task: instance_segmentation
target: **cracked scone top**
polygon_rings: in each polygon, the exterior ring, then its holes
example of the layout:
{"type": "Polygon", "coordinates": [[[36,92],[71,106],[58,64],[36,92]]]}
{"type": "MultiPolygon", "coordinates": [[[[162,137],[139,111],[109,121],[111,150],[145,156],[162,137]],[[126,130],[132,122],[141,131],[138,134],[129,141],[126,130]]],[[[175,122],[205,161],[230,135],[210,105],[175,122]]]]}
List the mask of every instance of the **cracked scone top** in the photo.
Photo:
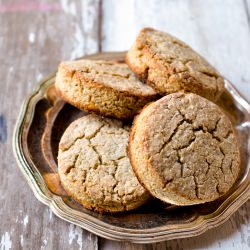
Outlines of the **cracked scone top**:
{"type": "Polygon", "coordinates": [[[80,109],[89,111],[93,111],[102,115],[113,117],[120,119],[130,119],[147,103],[156,99],[158,94],[149,86],[138,80],[135,75],[128,67],[125,63],[120,63],[108,61],[79,60],[75,61],[62,62],[59,66],[55,84],[57,92],[61,98],[80,109]]]}
{"type": "Polygon", "coordinates": [[[139,183],[133,172],[127,153],[127,148],[129,133],[129,127],[123,125],[121,121],[105,118],[92,114],[90,114],[75,121],[68,127],[63,135],[59,144],[58,165],[58,170],[61,182],[67,193],[80,203],[87,208],[102,212],[120,212],[134,209],[145,203],[149,198],[149,194],[139,183]]]}
{"type": "Polygon", "coordinates": [[[223,79],[217,71],[202,57],[187,45],[176,38],[166,33],[149,28],[144,28],[139,34],[135,42],[127,54],[126,61],[130,67],[137,75],[163,95],[179,91],[192,92],[205,97],[213,101],[216,101],[224,89],[223,79]]]}
{"type": "Polygon", "coordinates": [[[236,180],[240,169],[240,153],[235,132],[229,119],[220,109],[217,105],[200,96],[191,93],[185,94],[179,92],[166,96],[144,108],[140,114],[136,117],[132,127],[129,142],[129,153],[132,166],[138,178],[145,188],[154,196],[168,203],[179,205],[190,205],[213,201],[228,191],[232,186],[236,180]]]}

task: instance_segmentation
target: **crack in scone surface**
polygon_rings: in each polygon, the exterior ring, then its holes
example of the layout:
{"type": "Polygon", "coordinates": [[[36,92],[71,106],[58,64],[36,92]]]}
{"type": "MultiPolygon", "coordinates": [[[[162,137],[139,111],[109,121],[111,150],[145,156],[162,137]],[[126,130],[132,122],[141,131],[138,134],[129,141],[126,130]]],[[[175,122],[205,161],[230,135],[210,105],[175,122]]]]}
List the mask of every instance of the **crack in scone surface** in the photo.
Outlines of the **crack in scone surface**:
{"type": "MultiPolygon", "coordinates": [[[[236,179],[239,171],[239,151],[236,138],[231,124],[228,118],[221,112],[217,106],[198,96],[191,94],[182,94],[178,93],[165,97],[165,102],[161,100],[157,102],[162,102],[161,106],[157,105],[147,114],[150,119],[146,119],[147,125],[144,133],[146,136],[143,142],[141,142],[146,150],[145,156],[150,165],[159,176],[161,178],[163,190],[171,190],[184,197],[188,197],[188,199],[213,199],[228,191],[236,179]]],[[[149,169],[146,174],[150,175],[149,169]]]]}
{"type": "Polygon", "coordinates": [[[87,200],[95,206],[114,206],[127,208],[127,206],[137,202],[141,199],[145,199],[145,189],[139,183],[132,170],[127,154],[127,146],[129,131],[129,127],[118,121],[99,117],[95,115],[89,115],[80,119],[83,121],[78,127],[76,122],[65,132],[61,140],[58,160],[59,162],[59,171],[63,177],[62,180],[64,185],[70,186],[71,190],[77,193],[78,198],[87,200]],[[94,129],[89,128],[91,125],[94,129]]]}

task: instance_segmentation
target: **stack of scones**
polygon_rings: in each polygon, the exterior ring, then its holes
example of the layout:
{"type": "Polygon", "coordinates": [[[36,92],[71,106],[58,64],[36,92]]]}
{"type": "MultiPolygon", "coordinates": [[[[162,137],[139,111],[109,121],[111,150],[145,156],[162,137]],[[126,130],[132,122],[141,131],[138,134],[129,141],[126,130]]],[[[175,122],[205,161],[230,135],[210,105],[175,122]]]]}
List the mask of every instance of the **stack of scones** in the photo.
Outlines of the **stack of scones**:
{"type": "Polygon", "coordinates": [[[229,191],[234,184],[240,172],[240,151],[236,132],[227,114],[216,104],[224,90],[224,79],[209,63],[186,44],[166,33],[149,28],[143,28],[126,56],[125,63],[112,61],[90,60],[81,60],[69,62],[62,62],[59,66],[55,84],[57,93],[63,100],[80,109],[89,113],[75,121],[66,129],[59,143],[58,162],[58,170],[62,185],[68,194],[86,208],[99,212],[108,212],[112,213],[132,210],[144,205],[153,197],[170,204],[181,206],[199,204],[215,200],[229,191]]]}

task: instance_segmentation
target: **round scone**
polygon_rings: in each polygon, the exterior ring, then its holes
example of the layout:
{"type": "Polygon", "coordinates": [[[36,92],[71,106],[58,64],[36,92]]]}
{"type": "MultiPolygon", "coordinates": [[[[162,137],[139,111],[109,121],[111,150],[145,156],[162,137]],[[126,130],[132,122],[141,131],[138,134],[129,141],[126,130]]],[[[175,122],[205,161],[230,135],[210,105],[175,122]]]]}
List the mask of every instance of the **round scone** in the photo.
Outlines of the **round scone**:
{"type": "Polygon", "coordinates": [[[127,148],[129,133],[129,127],[123,125],[121,121],[104,118],[93,114],[89,114],[73,122],[66,130],[61,139],[59,144],[58,165],[58,172],[63,186],[68,194],[85,207],[100,212],[118,212],[131,210],[137,208],[149,200],[150,195],[139,183],[133,172],[127,153],[127,148]]]}
{"type": "Polygon", "coordinates": [[[235,182],[240,170],[240,153],[238,144],[236,134],[229,119],[221,110],[217,105],[204,98],[192,93],[186,94],[178,92],[166,96],[144,108],[140,114],[136,117],[132,127],[129,142],[129,150],[130,158],[133,169],[142,185],[154,196],[168,203],[179,205],[192,205],[212,201],[224,194],[230,189],[235,182]]]}
{"type": "Polygon", "coordinates": [[[139,34],[135,42],[127,54],[126,61],[129,66],[137,75],[163,95],[180,91],[189,92],[193,92],[213,101],[216,101],[224,89],[224,84],[223,79],[217,71],[202,57],[187,45],[174,37],[166,33],[149,28],[144,28],[139,34]]]}
{"type": "Polygon", "coordinates": [[[80,109],[89,111],[93,111],[101,115],[113,117],[120,119],[130,119],[147,103],[156,99],[158,94],[149,86],[138,80],[135,75],[128,67],[125,63],[121,63],[108,61],[79,60],[75,61],[62,62],[59,66],[55,84],[56,89],[59,96],[66,101],[80,109]]]}

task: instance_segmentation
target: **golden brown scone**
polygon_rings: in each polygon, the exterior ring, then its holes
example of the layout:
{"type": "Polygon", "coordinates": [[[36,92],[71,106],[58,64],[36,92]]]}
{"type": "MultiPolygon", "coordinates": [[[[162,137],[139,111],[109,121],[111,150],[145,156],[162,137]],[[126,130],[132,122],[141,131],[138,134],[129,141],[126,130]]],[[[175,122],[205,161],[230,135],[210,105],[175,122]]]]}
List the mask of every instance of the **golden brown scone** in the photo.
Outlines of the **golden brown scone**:
{"type": "Polygon", "coordinates": [[[126,64],[114,62],[106,61],[80,60],[76,61],[62,62],[59,66],[55,84],[57,92],[61,98],[80,109],[89,111],[93,111],[102,115],[113,117],[120,119],[130,119],[147,103],[156,99],[158,94],[149,86],[143,83],[137,79],[134,73],[130,70],[126,64]]]}
{"type": "Polygon", "coordinates": [[[131,131],[129,142],[129,151],[130,159],[133,169],[141,183],[152,195],[168,203],[179,205],[192,205],[212,201],[224,194],[230,189],[235,182],[240,170],[240,153],[235,132],[230,121],[217,105],[204,98],[192,93],[186,94],[178,92],[164,97],[159,100],[148,105],[142,111],[135,119],[131,131]]]}
{"type": "Polygon", "coordinates": [[[143,28],[139,34],[135,42],[127,54],[126,61],[130,68],[142,79],[163,95],[179,91],[192,92],[202,96],[213,101],[216,101],[222,92],[224,87],[224,83],[223,79],[215,69],[202,57],[187,45],[169,34],[149,28],[143,28]]]}
{"type": "Polygon", "coordinates": [[[100,212],[120,212],[135,209],[142,205],[149,199],[150,195],[139,183],[133,172],[127,153],[127,148],[129,133],[129,127],[123,125],[121,121],[101,117],[94,114],[90,114],[75,121],[68,127],[63,135],[59,144],[58,165],[58,170],[61,182],[67,193],[80,203],[85,207],[100,212]]]}

